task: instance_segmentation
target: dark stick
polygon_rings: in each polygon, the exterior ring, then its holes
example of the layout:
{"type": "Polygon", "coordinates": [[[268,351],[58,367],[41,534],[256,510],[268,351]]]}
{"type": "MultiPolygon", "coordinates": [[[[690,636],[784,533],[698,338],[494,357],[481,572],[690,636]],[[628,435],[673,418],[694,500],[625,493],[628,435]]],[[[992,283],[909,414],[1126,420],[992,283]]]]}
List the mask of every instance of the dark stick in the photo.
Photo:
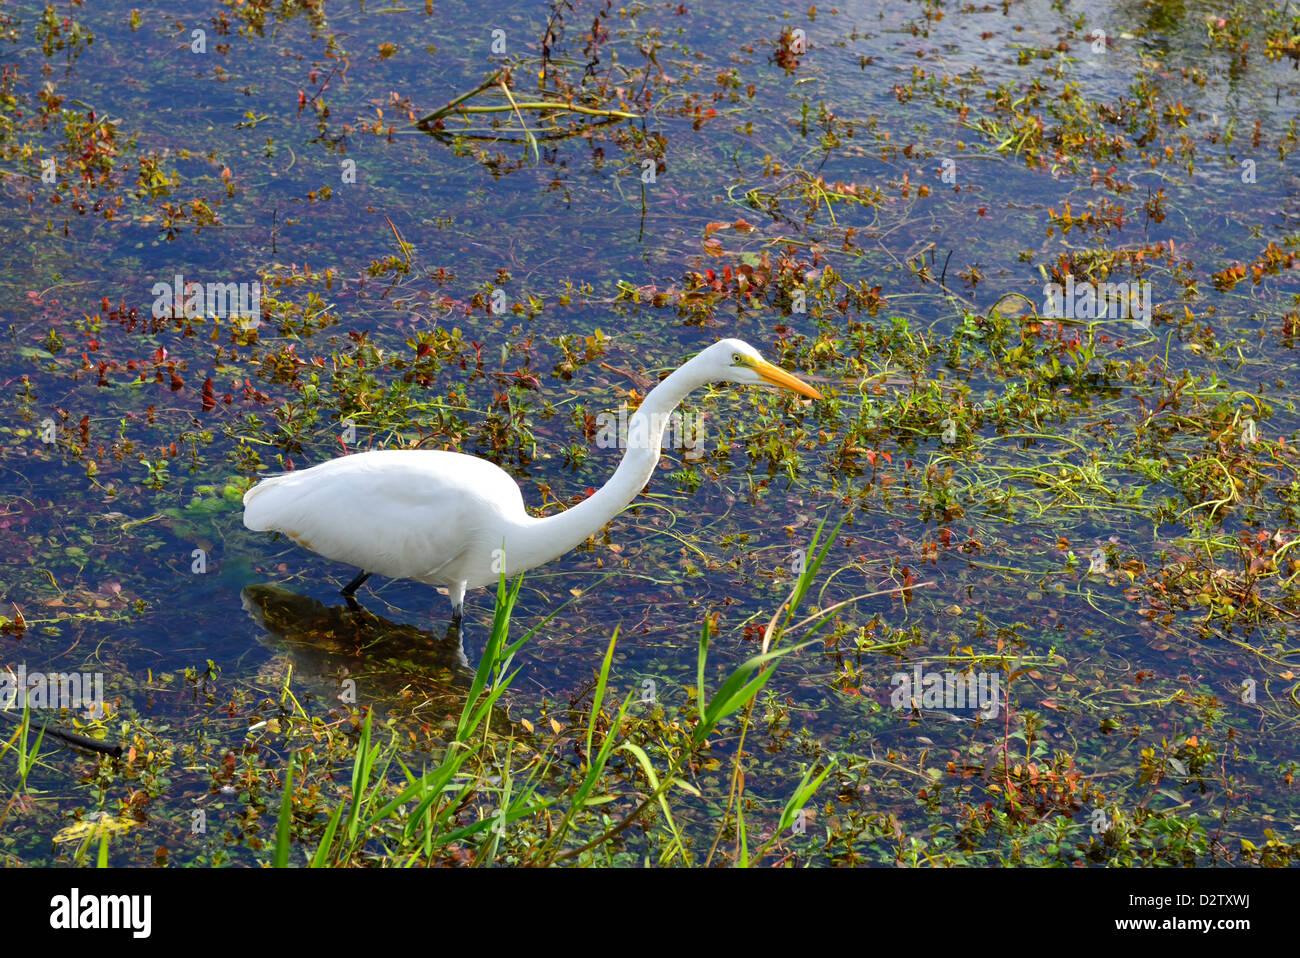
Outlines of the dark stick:
{"type": "MultiPolygon", "coordinates": [[[[122,755],[123,749],[121,745],[111,745],[59,727],[38,722],[29,718],[30,727],[42,731],[47,735],[61,740],[67,744],[90,751],[118,758],[122,755]]],[[[0,708],[0,717],[16,725],[22,725],[22,717],[0,708]]]]}
{"type": "Polygon", "coordinates": [[[478,86],[450,101],[442,107],[420,118],[415,125],[422,128],[430,125],[436,120],[449,113],[458,105],[497,83],[502,77],[504,70],[498,69],[478,86]]]}
{"type": "Polygon", "coordinates": [[[353,596],[357,588],[361,586],[372,574],[362,570],[346,585],[340,591],[340,595],[350,599],[353,596]]]}

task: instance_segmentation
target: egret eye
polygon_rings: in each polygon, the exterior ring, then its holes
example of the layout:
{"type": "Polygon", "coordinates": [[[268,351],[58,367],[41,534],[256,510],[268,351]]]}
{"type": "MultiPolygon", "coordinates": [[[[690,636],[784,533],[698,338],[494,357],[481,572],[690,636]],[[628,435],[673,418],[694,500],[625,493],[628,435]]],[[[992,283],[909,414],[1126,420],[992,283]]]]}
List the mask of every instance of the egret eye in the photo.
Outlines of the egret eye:
{"type": "Polygon", "coordinates": [[[733,365],[743,365],[743,360],[741,354],[735,352],[732,357],[733,365]]]}

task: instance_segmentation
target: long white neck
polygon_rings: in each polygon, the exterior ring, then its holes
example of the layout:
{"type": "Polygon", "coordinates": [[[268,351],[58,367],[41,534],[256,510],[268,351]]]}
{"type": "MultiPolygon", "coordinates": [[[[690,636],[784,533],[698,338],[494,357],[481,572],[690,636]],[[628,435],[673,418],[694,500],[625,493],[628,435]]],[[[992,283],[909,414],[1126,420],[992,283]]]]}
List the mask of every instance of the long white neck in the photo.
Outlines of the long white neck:
{"type": "MultiPolygon", "coordinates": [[[[530,521],[520,539],[515,540],[515,554],[534,565],[563,555],[599,531],[630,504],[652,476],[659,458],[663,435],[673,411],[687,395],[701,384],[697,376],[683,367],[675,371],[648,393],[636,411],[628,420],[627,447],[623,458],[612,477],[590,497],[560,514],[530,521]]],[[[512,557],[507,549],[506,564],[513,567],[512,557]]]]}

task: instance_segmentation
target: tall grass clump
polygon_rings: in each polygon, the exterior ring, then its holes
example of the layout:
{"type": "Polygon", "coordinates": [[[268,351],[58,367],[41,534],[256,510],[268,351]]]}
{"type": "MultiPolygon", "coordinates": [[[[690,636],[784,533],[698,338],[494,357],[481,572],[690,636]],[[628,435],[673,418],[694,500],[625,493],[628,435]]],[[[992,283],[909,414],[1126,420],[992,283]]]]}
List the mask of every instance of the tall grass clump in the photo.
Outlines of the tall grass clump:
{"type": "Polygon", "coordinates": [[[809,638],[831,620],[832,607],[794,621],[838,532],[838,525],[822,543],[820,525],[807,552],[811,559],[765,629],[762,652],[743,662],[709,695],[704,682],[711,630],[706,617],[697,648],[695,704],[691,711],[670,722],[635,713],[636,692],[618,700],[611,695],[610,677],[619,635],[615,629],[596,672],[583,722],[564,735],[569,747],[538,747],[532,724],[492,721],[518,673],[513,658],[544,621],[511,643],[510,624],[523,579],[499,583],[493,626],[454,730],[435,766],[416,772],[401,758],[397,737],[377,742],[371,712],[363,720],[351,771],[350,798],[309,822],[295,822],[294,758],[288,761],[271,863],[289,865],[294,844],[304,844],[308,866],[399,865],[713,864],[723,862],[743,867],[761,863],[784,838],[834,766],[833,760],[808,769],[784,791],[789,796],[779,811],[773,806],[759,829],[746,817],[744,745],[758,694],[769,684],[781,660],[810,644],[809,638]],[[726,795],[706,795],[694,774],[723,736],[731,743],[726,795]]]}

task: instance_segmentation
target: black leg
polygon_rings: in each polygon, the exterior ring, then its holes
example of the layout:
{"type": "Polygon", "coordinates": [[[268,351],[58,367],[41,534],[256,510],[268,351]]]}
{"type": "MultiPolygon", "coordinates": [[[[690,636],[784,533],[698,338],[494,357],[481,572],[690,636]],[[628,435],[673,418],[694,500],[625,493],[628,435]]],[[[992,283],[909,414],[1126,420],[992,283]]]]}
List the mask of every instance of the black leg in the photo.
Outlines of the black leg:
{"type": "Polygon", "coordinates": [[[453,607],[452,617],[447,629],[444,641],[448,643],[454,642],[457,648],[463,650],[463,635],[462,624],[463,622],[462,607],[453,607]]]}
{"type": "Polygon", "coordinates": [[[351,599],[357,589],[370,577],[371,573],[361,571],[345,586],[340,590],[340,594],[346,598],[351,599]]]}

